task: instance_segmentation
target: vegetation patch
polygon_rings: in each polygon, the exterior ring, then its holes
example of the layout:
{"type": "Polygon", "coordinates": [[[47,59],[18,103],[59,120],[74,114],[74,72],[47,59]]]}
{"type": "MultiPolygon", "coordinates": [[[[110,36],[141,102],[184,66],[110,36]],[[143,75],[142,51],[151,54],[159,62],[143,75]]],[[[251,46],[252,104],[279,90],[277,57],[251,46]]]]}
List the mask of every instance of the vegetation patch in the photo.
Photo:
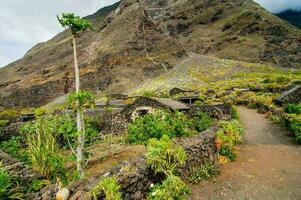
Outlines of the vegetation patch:
{"type": "Polygon", "coordinates": [[[185,194],[189,193],[189,189],[180,177],[176,176],[177,171],[177,167],[182,166],[186,163],[187,157],[185,150],[180,146],[173,143],[168,136],[164,135],[160,140],[155,139],[151,139],[148,144],[147,149],[146,160],[148,165],[157,173],[164,173],[166,177],[164,181],[155,185],[151,189],[151,191],[147,198],[150,200],[167,200],[171,199],[180,200],[184,200],[185,194]]]}
{"type": "Polygon", "coordinates": [[[128,129],[128,140],[130,143],[147,144],[149,139],[154,138],[160,139],[164,134],[172,138],[175,137],[180,137],[187,136],[193,134],[193,130],[191,128],[191,121],[183,113],[177,112],[173,113],[165,111],[159,111],[154,114],[147,114],[134,120],[134,123],[129,124],[128,129]]]}
{"type": "MultiPolygon", "coordinates": [[[[220,155],[225,157],[226,158],[230,161],[232,161],[236,160],[237,155],[236,150],[236,145],[240,143],[242,139],[242,136],[244,132],[244,130],[237,120],[233,120],[229,122],[227,121],[221,121],[219,125],[221,127],[220,128],[217,132],[216,144],[220,152],[220,155]]],[[[222,160],[224,159],[222,156],[222,160]]]]}
{"type": "Polygon", "coordinates": [[[121,200],[122,198],[120,191],[120,185],[119,185],[116,177],[107,177],[105,178],[104,178],[98,183],[94,186],[91,192],[93,199],[97,200],[99,196],[99,195],[104,194],[106,200],[121,200]]]}
{"type": "Polygon", "coordinates": [[[4,168],[1,162],[0,163],[0,199],[7,200],[11,200],[16,199],[20,200],[24,199],[24,195],[22,191],[23,189],[20,187],[18,178],[9,172],[5,169],[4,168]]]}
{"type": "Polygon", "coordinates": [[[212,163],[206,163],[200,166],[192,166],[190,169],[190,175],[188,178],[191,183],[196,184],[206,180],[210,180],[216,176],[220,173],[220,170],[216,164],[212,163]]]}

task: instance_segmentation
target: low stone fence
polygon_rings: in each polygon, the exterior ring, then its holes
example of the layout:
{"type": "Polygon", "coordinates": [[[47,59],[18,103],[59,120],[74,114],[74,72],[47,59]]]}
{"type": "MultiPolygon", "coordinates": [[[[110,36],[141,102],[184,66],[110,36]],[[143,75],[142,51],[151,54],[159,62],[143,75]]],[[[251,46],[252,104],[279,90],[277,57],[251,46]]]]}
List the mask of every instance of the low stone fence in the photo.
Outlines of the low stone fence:
{"type": "MultiPolygon", "coordinates": [[[[102,177],[113,175],[117,177],[118,181],[121,186],[122,197],[126,200],[141,200],[146,199],[151,183],[155,184],[161,181],[165,177],[162,175],[156,175],[148,166],[144,157],[140,157],[122,163],[118,166],[113,168],[99,177],[95,177],[81,182],[77,182],[69,186],[71,194],[70,200],[90,200],[92,199],[89,193],[95,184],[97,184],[102,177]]],[[[197,166],[207,162],[216,163],[218,153],[215,144],[215,133],[218,127],[212,127],[196,136],[184,138],[175,139],[175,142],[184,148],[188,156],[186,165],[178,169],[182,177],[185,178],[189,175],[189,170],[191,166],[197,166]]],[[[49,200],[54,198],[54,186],[50,186],[37,193],[36,193],[34,199],[41,200],[49,200]]],[[[102,195],[97,199],[105,199],[102,195]]]]}
{"type": "Polygon", "coordinates": [[[22,124],[22,122],[15,122],[5,127],[0,127],[0,141],[6,141],[10,139],[11,137],[19,135],[19,128],[22,124]]]}

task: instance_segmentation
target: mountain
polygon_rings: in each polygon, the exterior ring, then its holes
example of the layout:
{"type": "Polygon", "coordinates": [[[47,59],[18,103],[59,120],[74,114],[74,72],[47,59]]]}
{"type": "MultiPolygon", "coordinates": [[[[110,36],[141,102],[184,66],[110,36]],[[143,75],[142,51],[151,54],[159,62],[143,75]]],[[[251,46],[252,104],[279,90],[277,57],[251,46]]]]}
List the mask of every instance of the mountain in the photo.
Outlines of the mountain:
{"type": "Polygon", "coordinates": [[[287,21],[293,25],[299,28],[300,30],[301,28],[301,10],[299,11],[289,9],[289,10],[284,11],[275,15],[279,16],[278,17],[287,21]]]}
{"type": "MultiPolygon", "coordinates": [[[[205,55],[212,57],[257,63],[271,63],[281,67],[290,68],[301,68],[301,31],[285,22],[267,11],[258,4],[250,0],[124,0],[119,3],[102,9],[93,15],[87,17],[95,26],[101,28],[100,32],[87,31],[77,38],[82,88],[97,91],[104,91],[108,93],[128,92],[149,80],[168,72],[181,62],[189,57],[190,52],[205,55]]],[[[28,51],[23,58],[0,69],[0,106],[8,107],[15,106],[39,106],[47,103],[56,98],[64,95],[73,90],[74,81],[71,39],[70,32],[64,31],[45,43],[38,44],[28,51]]]]}

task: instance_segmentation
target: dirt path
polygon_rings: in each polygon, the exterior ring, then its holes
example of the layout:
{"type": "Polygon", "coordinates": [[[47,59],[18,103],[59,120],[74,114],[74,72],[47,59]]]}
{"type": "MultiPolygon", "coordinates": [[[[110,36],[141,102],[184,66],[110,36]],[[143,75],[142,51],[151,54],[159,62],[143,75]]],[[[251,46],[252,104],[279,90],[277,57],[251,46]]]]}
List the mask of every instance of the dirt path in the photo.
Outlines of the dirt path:
{"type": "Polygon", "coordinates": [[[241,122],[244,124],[246,131],[244,144],[239,147],[238,161],[223,166],[221,175],[217,177],[216,182],[206,183],[192,186],[192,193],[188,200],[301,200],[301,146],[294,144],[288,136],[289,132],[279,125],[273,124],[261,114],[259,114],[254,110],[243,108],[238,109],[241,118],[241,122]]]}

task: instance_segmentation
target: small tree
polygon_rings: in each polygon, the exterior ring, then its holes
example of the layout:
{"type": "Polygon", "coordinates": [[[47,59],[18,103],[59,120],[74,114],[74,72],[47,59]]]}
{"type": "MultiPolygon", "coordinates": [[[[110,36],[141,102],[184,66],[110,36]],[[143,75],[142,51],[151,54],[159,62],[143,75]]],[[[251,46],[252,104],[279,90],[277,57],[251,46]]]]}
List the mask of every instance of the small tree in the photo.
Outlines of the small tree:
{"type": "Polygon", "coordinates": [[[84,175],[83,170],[83,150],[85,141],[84,134],[84,124],[83,113],[80,107],[80,104],[79,99],[81,95],[79,95],[80,91],[80,84],[79,69],[77,57],[76,41],[76,37],[79,33],[91,28],[91,23],[88,21],[72,13],[63,13],[61,17],[57,16],[57,18],[62,27],[71,29],[72,35],[72,40],[74,55],[75,82],[76,92],[78,94],[76,98],[75,97],[77,106],[74,106],[78,109],[76,110],[77,116],[77,126],[78,138],[77,153],[76,151],[77,159],[77,169],[81,179],[84,175]]]}

